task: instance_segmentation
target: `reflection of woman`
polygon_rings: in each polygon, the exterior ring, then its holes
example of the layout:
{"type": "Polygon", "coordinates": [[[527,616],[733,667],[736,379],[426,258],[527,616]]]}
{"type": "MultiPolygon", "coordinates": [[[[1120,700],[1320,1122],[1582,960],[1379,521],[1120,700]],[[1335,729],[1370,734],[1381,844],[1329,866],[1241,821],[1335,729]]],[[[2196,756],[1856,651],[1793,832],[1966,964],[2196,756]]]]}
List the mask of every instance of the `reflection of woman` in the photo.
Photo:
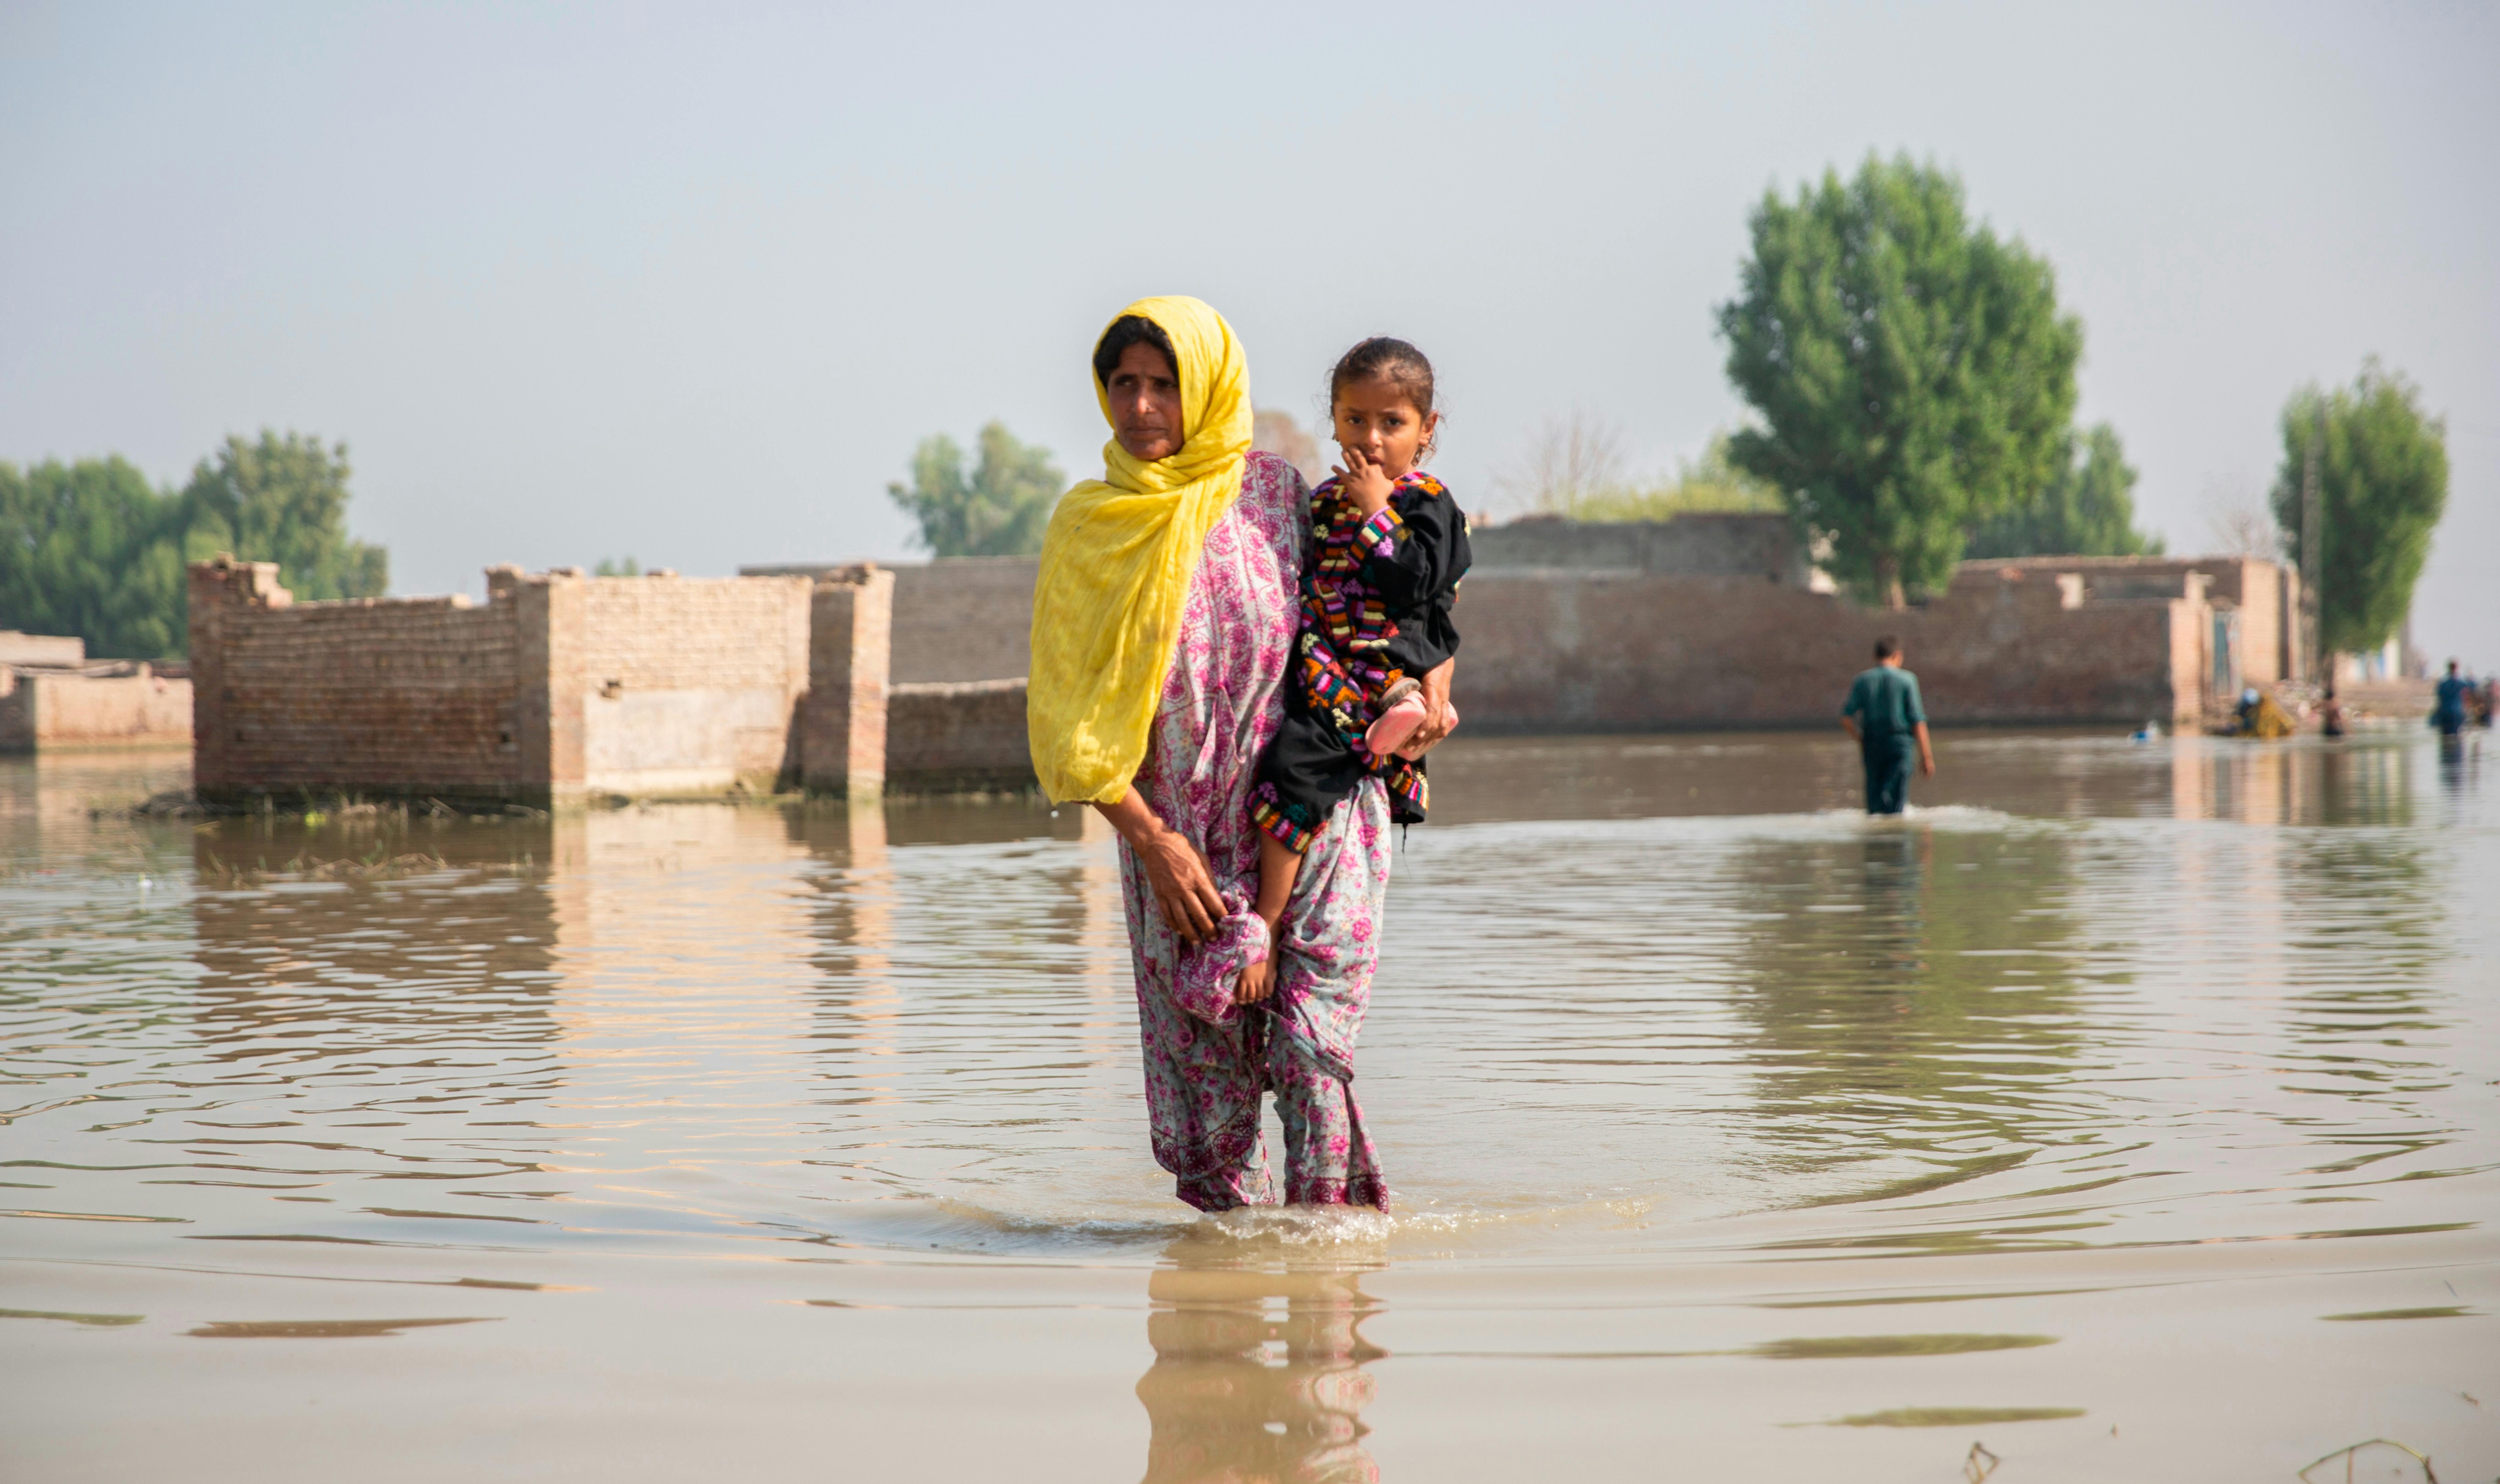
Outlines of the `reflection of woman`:
{"type": "Polygon", "coordinates": [[[1366,1484],[1379,1478],[1376,1465],[1361,1441],[1368,1431],[1359,1416],[1374,1398],[1374,1379],[1362,1366],[1385,1353],[1364,1341],[1358,1326],[1375,1306],[1360,1289],[1358,1273],[1196,1270],[1184,1267],[1157,1272],[1150,1280],[1148,1337],[1157,1358],[1135,1389],[1152,1421],[1145,1484],[1241,1484],[1261,1480],[1366,1484]]]}
{"type": "MultiPolygon", "coordinates": [[[[1046,537],[1034,616],[1028,724],[1036,774],[1051,798],[1094,804],[1120,834],[1154,1153],[1189,1205],[1211,1211],[1276,1199],[1259,1133],[1262,1091],[1274,1091],[1287,1142],[1285,1199],[1298,1203],[1385,1205],[1386,1192],[1351,1084],[1353,1050],[1365,1009],[1390,862],[1387,801],[1375,778],[1337,810],[1315,842],[1276,937],[1283,961],[1274,997],[1255,1007],[1234,1003],[1240,970],[1266,953],[1266,933],[1254,912],[1258,847],[1247,805],[1257,760],[1280,720],[1309,502],[1301,477],[1282,459],[1249,452],[1252,419],[1241,348],[1222,316],[1194,298],[1156,298],[1134,304],[1098,341],[1094,364],[1099,399],[1115,436],[1104,448],[1105,478],[1077,485],[1058,505],[1046,537]]],[[[1434,715],[1419,741],[1446,732],[1446,670],[1433,678],[1434,715]]]]}

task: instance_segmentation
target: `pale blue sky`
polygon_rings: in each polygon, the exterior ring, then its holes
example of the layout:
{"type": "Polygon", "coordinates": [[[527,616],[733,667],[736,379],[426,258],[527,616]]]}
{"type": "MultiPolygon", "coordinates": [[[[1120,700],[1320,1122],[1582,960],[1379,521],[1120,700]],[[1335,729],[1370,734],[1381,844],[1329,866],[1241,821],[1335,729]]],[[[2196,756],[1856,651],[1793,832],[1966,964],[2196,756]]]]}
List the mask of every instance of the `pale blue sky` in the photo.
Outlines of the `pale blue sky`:
{"type": "Polygon", "coordinates": [[[2417,609],[2424,647],[2500,666],[2500,8],[2429,5],[1051,7],[61,5],[0,0],[0,459],[121,453],[169,481],[229,431],[295,427],[351,444],[359,533],[390,544],[397,592],[479,591],[486,563],[581,564],[624,554],[704,575],[761,561],[909,554],[884,489],[922,436],[1001,417],[1078,475],[1100,468],[1085,348],[1107,314],[1143,293],[1195,292],[1226,311],[1249,345],[1258,400],[1309,415],[1331,358],[1363,334],[1400,333],[1436,358],[1453,420],[1440,468],[1472,506],[1543,418],[1579,409],[1620,426],[1641,464],[1663,468],[1740,416],[1712,329],[1762,190],[1899,148],[1960,171],[1975,210],[2048,257],[2087,329],[2083,415],[2115,423],[2142,474],[2140,508],[2177,551],[2206,548],[2210,502],[2257,497],[2273,477],[2281,403],[2303,380],[2348,380],[2371,352],[2414,375],[2451,423],[2451,502],[2417,609]]]}

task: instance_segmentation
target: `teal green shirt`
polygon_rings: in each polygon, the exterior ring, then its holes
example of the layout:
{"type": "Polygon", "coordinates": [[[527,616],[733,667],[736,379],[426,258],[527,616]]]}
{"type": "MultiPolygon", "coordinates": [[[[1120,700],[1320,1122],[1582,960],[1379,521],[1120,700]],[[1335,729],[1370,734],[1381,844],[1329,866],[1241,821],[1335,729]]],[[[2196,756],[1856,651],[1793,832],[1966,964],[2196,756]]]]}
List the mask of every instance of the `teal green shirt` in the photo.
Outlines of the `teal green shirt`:
{"type": "Polygon", "coordinates": [[[1879,664],[1856,676],[1843,710],[1844,717],[1859,718],[1862,734],[1870,740],[1908,734],[1925,720],[1917,677],[1903,667],[1879,664]]]}

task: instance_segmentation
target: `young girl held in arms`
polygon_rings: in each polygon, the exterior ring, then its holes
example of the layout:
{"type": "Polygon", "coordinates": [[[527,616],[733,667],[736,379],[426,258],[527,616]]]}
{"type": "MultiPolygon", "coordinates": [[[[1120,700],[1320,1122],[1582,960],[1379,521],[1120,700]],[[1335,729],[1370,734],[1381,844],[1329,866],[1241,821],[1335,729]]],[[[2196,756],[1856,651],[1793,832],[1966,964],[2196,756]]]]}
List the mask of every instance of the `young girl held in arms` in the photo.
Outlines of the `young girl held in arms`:
{"type": "Polygon", "coordinates": [[[1262,833],[1257,911],[1268,933],[1267,956],[1243,972],[1234,998],[1245,1005],[1266,999],[1274,985],[1278,925],[1305,853],[1330,813],[1369,775],[1383,778],[1397,823],[1421,823],[1429,801],[1424,763],[1407,740],[1430,717],[1421,678],[1455,655],[1460,640],[1451,616],[1458,585],[1471,563],[1465,522],[1443,484],[1417,467],[1431,450],[1438,424],[1431,364],[1414,345],[1375,337],[1347,351],[1331,373],[1332,419],[1344,463],[1312,495],[1313,553],[1300,586],[1300,625],[1287,689],[1286,716],[1261,763],[1251,813],[1262,833]]]}

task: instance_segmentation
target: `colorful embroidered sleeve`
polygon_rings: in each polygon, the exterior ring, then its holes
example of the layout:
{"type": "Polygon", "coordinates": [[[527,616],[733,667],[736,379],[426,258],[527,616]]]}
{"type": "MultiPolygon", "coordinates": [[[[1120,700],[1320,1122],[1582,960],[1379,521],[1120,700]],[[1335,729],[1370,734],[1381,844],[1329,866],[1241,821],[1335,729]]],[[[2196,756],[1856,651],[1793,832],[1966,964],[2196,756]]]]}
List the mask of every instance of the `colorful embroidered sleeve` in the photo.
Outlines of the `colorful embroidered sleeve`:
{"type": "Polygon", "coordinates": [[[1357,560],[1365,560],[1376,556],[1392,560],[1406,530],[1394,504],[1381,510],[1358,527],[1352,534],[1357,560]]]}

